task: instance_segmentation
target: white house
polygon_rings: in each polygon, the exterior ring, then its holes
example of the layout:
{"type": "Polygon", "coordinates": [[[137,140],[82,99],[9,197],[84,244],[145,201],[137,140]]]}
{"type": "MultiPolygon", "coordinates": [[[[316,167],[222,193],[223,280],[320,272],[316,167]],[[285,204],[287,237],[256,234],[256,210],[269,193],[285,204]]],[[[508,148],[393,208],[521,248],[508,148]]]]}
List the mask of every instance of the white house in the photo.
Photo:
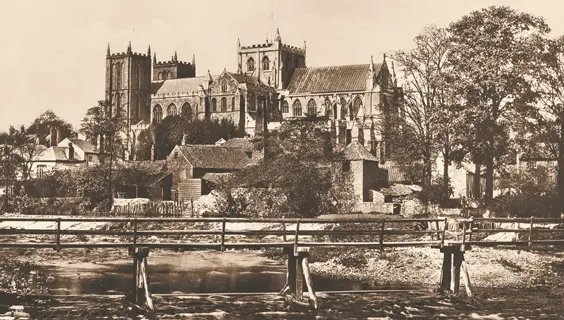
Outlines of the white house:
{"type": "Polygon", "coordinates": [[[31,160],[31,177],[40,178],[46,173],[54,168],[73,168],[94,165],[99,163],[99,154],[97,149],[90,143],[81,139],[76,139],[66,138],[56,145],[45,149],[31,160]]]}

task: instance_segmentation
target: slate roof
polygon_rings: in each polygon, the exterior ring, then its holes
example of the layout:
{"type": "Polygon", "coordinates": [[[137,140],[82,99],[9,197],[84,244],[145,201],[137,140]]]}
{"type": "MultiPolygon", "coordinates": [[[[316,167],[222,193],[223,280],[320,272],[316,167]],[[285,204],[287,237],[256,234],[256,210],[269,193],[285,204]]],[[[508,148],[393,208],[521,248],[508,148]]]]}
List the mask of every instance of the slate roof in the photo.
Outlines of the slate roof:
{"type": "Polygon", "coordinates": [[[89,142],[81,139],[68,139],[73,145],[78,147],[84,151],[86,153],[98,153],[96,147],[89,142]]]}
{"type": "Polygon", "coordinates": [[[375,161],[379,160],[373,155],[361,144],[357,140],[353,140],[344,150],[344,159],[351,161],[356,160],[375,161]]]}
{"type": "Polygon", "coordinates": [[[186,78],[172,79],[161,81],[152,82],[151,86],[152,94],[156,95],[161,94],[166,94],[179,93],[181,92],[186,93],[190,93],[199,90],[200,86],[204,83],[205,77],[195,77],[191,78],[186,78]]]}
{"type": "Polygon", "coordinates": [[[231,138],[221,145],[222,147],[235,148],[239,148],[248,153],[249,152],[253,152],[254,148],[253,144],[249,139],[245,138],[231,138]]]}
{"type": "MultiPolygon", "coordinates": [[[[357,65],[349,65],[322,67],[296,68],[288,86],[289,94],[314,93],[341,92],[362,91],[366,90],[366,81],[371,64],[361,64],[357,65]]],[[[382,63],[374,64],[376,74],[379,73],[382,67],[382,63]]]]}
{"type": "Polygon", "coordinates": [[[186,158],[194,168],[219,169],[241,169],[250,164],[250,160],[244,151],[238,148],[230,148],[220,147],[213,145],[185,145],[181,146],[177,146],[180,151],[186,158]]]}

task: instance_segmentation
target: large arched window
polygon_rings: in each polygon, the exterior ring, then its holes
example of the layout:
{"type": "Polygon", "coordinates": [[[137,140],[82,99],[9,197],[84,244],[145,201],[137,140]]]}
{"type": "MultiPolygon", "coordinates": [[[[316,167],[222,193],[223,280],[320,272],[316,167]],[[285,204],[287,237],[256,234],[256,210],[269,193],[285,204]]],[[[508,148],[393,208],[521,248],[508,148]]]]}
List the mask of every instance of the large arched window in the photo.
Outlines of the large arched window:
{"type": "Polygon", "coordinates": [[[187,102],[183,104],[181,108],[182,116],[188,119],[192,119],[193,115],[193,113],[191,105],[187,102]]]}
{"type": "Polygon", "coordinates": [[[217,112],[217,100],[216,98],[212,98],[212,112],[217,112]]]}
{"type": "Polygon", "coordinates": [[[337,117],[337,111],[336,107],[334,107],[329,98],[326,98],[324,103],[325,107],[325,112],[327,117],[331,117],[334,119],[338,118],[337,117]]]}
{"type": "Polygon", "coordinates": [[[154,123],[158,123],[162,122],[163,117],[163,113],[162,108],[160,105],[156,105],[153,109],[153,121],[154,123]]]}
{"type": "Polygon", "coordinates": [[[115,65],[116,69],[116,77],[115,81],[116,85],[116,90],[120,90],[121,89],[122,81],[122,67],[121,63],[118,63],[115,65]]]}
{"type": "Polygon", "coordinates": [[[226,112],[227,110],[227,101],[226,97],[222,97],[221,100],[221,112],[226,112]]]}
{"type": "Polygon", "coordinates": [[[282,103],[282,113],[289,113],[289,105],[287,100],[284,100],[282,103]]]}
{"type": "Polygon", "coordinates": [[[316,103],[312,97],[308,102],[307,108],[308,112],[307,110],[308,115],[313,115],[311,116],[317,115],[317,112],[316,103]]]}
{"type": "Polygon", "coordinates": [[[300,101],[299,100],[295,100],[293,104],[293,116],[298,117],[298,116],[302,116],[302,106],[300,101]]]}
{"type": "Polygon", "coordinates": [[[270,61],[269,60],[268,56],[264,56],[262,60],[262,66],[263,70],[269,70],[270,61]]]}
{"type": "Polygon", "coordinates": [[[360,97],[356,97],[353,104],[353,114],[351,114],[351,120],[352,120],[357,116],[359,111],[362,106],[362,101],[360,97]]]}
{"type": "Polygon", "coordinates": [[[175,104],[171,103],[167,108],[167,116],[176,116],[177,114],[177,109],[175,104]]]}
{"type": "Polygon", "coordinates": [[[247,61],[247,71],[251,72],[255,70],[255,62],[253,58],[251,56],[247,61]]]}
{"type": "Polygon", "coordinates": [[[221,84],[221,91],[223,92],[227,92],[227,81],[225,80],[223,80],[221,84]]]}
{"type": "Polygon", "coordinates": [[[341,111],[341,120],[346,120],[347,116],[348,113],[346,100],[343,98],[340,99],[341,111]]]}
{"type": "Polygon", "coordinates": [[[122,102],[122,98],[120,93],[117,93],[116,96],[115,107],[116,105],[114,117],[119,118],[120,114],[121,114],[122,102]]]}

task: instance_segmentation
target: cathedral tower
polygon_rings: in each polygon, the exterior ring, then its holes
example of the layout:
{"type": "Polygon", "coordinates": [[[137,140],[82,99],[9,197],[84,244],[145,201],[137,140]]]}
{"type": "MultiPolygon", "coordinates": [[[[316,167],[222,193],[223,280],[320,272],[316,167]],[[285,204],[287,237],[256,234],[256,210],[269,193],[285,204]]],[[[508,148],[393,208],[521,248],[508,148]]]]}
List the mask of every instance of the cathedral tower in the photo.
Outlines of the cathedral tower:
{"type": "Polygon", "coordinates": [[[153,80],[162,80],[184,78],[191,78],[195,77],[196,73],[195,57],[193,54],[192,62],[190,63],[178,60],[177,53],[175,52],[170,61],[157,61],[156,53],[153,58],[153,80]]]}
{"type": "Polygon", "coordinates": [[[306,48],[305,41],[303,48],[300,48],[288,45],[282,43],[282,39],[277,28],[275,38],[271,41],[267,38],[265,43],[256,45],[246,46],[241,46],[239,41],[237,46],[238,60],[238,72],[244,74],[256,76],[260,73],[261,80],[266,84],[270,77],[272,85],[278,89],[286,89],[293,74],[295,68],[299,68],[306,67],[306,48]]]}
{"type": "Polygon", "coordinates": [[[112,115],[120,114],[126,118],[128,128],[143,120],[148,123],[150,119],[151,77],[151,59],[150,46],[146,54],[136,53],[132,52],[130,42],[126,52],[116,53],[112,54],[108,44],[106,59],[106,81],[105,90],[106,100],[112,102],[112,115]]]}

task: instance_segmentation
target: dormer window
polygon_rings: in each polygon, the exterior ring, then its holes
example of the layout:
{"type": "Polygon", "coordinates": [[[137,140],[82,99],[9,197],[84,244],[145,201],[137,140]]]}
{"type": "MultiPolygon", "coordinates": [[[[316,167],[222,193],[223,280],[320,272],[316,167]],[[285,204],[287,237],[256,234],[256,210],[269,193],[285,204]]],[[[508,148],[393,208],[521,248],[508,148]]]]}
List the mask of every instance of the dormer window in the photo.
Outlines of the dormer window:
{"type": "Polygon", "coordinates": [[[253,58],[252,57],[247,60],[247,71],[251,72],[255,70],[255,62],[253,58]]]}

